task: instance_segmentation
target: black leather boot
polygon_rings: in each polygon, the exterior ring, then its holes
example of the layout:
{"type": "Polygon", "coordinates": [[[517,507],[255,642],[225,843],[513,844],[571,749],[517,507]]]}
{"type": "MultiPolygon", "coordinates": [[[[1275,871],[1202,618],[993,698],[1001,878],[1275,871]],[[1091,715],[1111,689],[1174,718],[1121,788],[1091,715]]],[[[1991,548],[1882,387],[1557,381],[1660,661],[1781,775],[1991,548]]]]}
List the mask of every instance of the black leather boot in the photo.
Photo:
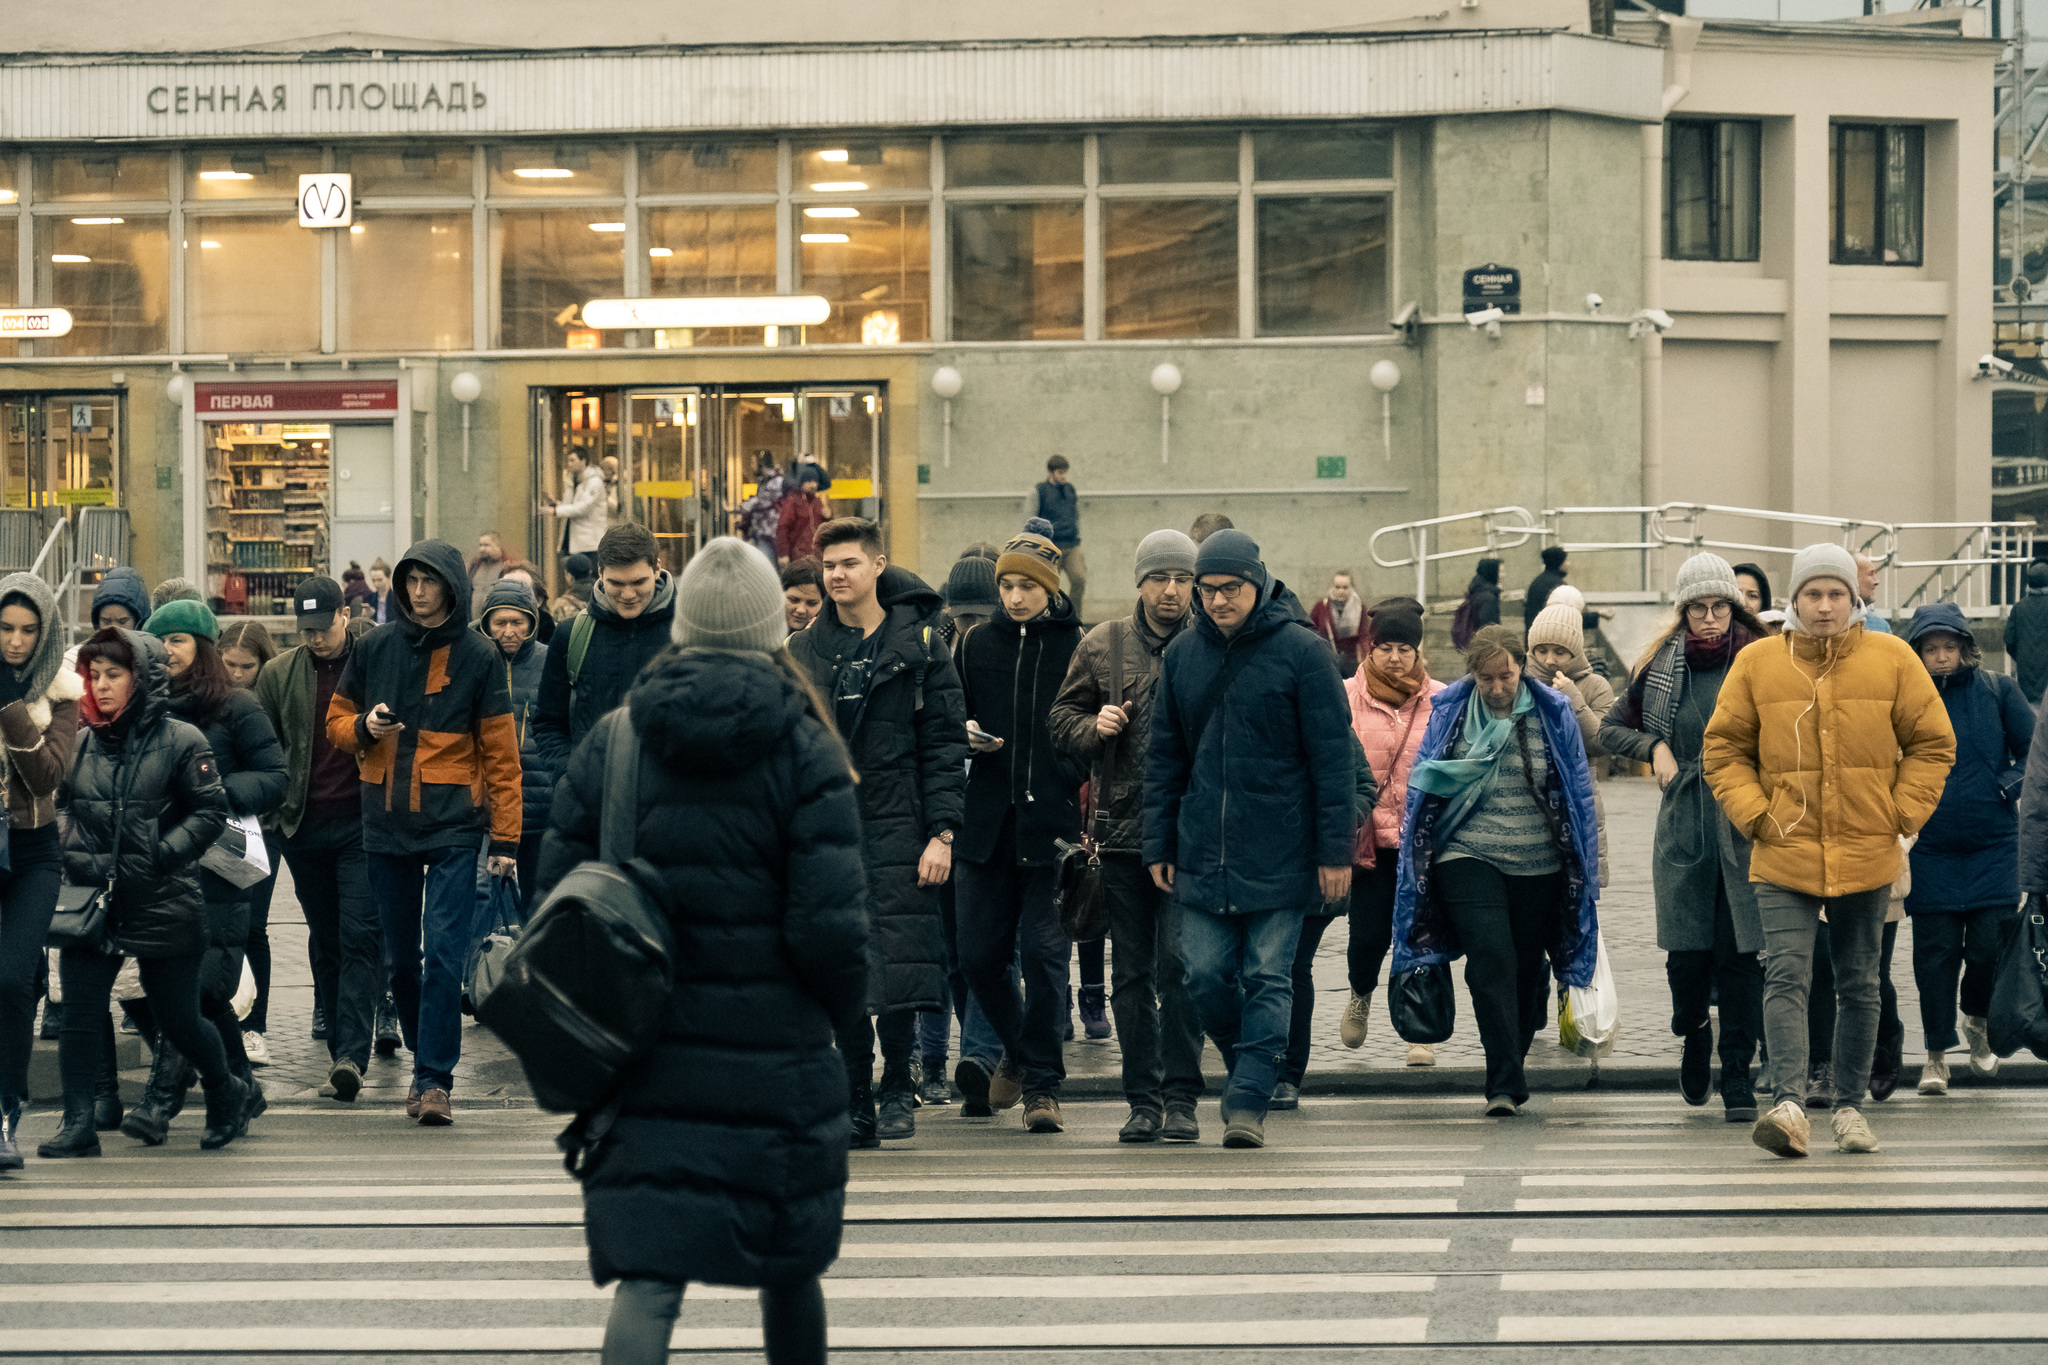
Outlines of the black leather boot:
{"type": "Polygon", "coordinates": [[[852,1125],[850,1149],[877,1148],[881,1144],[877,1131],[877,1111],[871,1083],[867,1079],[850,1082],[851,1094],[849,1112],[852,1125]]]}
{"type": "Polygon", "coordinates": [[[97,1131],[108,1132],[119,1130],[125,1111],[120,1098],[119,1076],[110,1057],[95,1087],[94,1102],[94,1126],[97,1131]]]}
{"type": "Polygon", "coordinates": [[[77,1157],[96,1157],[102,1153],[97,1132],[94,1127],[94,1104],[92,1096],[67,1094],[65,1098],[65,1112],[62,1126],[52,1139],[39,1145],[37,1153],[40,1158],[50,1159],[77,1157]]]}
{"type": "Polygon", "coordinates": [[[12,1096],[0,1096],[0,1171],[20,1170],[25,1167],[18,1148],[18,1130],[23,1107],[22,1100],[12,1096]]]}
{"type": "Polygon", "coordinates": [[[250,1098],[249,1087],[230,1073],[219,1086],[205,1087],[206,1111],[206,1126],[199,1143],[202,1149],[211,1150],[223,1147],[245,1132],[250,1098]]]}
{"type": "Polygon", "coordinates": [[[885,1062],[875,1120],[875,1133],[878,1140],[906,1140],[915,1136],[915,1093],[913,1079],[907,1062],[885,1062]]]}
{"type": "Polygon", "coordinates": [[[121,1132],[150,1146],[161,1145],[166,1139],[169,1122],[182,1106],[186,1093],[185,1076],[187,1065],[183,1058],[167,1040],[158,1036],[152,1054],[152,1064],[144,1095],[136,1108],[128,1113],[119,1126],[121,1132]]]}

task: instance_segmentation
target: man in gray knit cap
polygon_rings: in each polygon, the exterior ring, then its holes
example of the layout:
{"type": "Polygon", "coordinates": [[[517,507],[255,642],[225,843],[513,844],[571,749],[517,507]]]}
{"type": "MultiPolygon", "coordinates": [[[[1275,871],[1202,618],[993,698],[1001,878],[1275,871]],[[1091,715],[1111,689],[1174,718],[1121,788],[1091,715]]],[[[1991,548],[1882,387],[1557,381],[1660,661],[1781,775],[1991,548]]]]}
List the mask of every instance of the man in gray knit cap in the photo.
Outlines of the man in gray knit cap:
{"type": "Polygon", "coordinates": [[[1092,832],[1103,854],[1102,886],[1110,907],[1110,933],[1115,944],[1111,1001],[1121,1042],[1124,1090],[1132,1113],[1118,1136],[1123,1142],[1194,1141],[1200,1135],[1194,1106],[1202,1092],[1200,1026],[1182,980],[1175,903],[1156,886],[1141,861],[1140,821],[1153,689],[1164,650],[1189,621],[1197,546],[1176,530],[1157,530],[1140,541],[1135,566],[1139,602],[1131,616],[1096,625],[1077,647],[1049,720],[1058,747],[1091,764],[1092,832]]]}

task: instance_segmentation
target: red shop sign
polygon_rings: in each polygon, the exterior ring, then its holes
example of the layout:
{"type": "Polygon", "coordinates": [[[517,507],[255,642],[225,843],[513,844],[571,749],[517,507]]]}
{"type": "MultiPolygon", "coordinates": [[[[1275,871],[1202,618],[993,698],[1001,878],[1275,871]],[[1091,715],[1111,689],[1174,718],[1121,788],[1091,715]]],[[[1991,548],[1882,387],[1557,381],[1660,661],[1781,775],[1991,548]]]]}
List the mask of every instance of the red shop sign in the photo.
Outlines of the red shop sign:
{"type": "Polygon", "coordinates": [[[397,382],[393,380],[353,381],[202,383],[195,385],[195,409],[200,419],[241,420],[304,416],[389,415],[397,413],[397,382]]]}

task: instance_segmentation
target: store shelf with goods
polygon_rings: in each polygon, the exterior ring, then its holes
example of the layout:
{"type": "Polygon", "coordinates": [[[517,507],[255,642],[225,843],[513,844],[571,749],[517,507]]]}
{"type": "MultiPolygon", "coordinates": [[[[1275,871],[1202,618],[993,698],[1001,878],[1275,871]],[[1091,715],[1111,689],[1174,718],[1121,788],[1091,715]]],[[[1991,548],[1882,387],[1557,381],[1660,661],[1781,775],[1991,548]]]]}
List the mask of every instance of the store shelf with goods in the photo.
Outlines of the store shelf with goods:
{"type": "Polygon", "coordinates": [[[330,431],[322,425],[224,424],[207,452],[208,570],[210,595],[218,596],[230,612],[269,612],[279,601],[287,603],[297,579],[326,568],[330,511],[330,431]]]}

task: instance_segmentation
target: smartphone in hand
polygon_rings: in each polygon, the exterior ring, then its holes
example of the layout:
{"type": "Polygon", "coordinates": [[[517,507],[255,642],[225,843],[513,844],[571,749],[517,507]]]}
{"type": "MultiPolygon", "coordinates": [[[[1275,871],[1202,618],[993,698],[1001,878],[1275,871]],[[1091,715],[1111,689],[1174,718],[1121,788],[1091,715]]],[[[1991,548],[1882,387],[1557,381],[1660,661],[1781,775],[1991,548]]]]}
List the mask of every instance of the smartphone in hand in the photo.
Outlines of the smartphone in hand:
{"type": "Polygon", "coordinates": [[[970,748],[977,752],[991,753],[1000,749],[1004,742],[1001,738],[989,734],[981,729],[975,720],[969,719],[966,724],[970,748]]]}

